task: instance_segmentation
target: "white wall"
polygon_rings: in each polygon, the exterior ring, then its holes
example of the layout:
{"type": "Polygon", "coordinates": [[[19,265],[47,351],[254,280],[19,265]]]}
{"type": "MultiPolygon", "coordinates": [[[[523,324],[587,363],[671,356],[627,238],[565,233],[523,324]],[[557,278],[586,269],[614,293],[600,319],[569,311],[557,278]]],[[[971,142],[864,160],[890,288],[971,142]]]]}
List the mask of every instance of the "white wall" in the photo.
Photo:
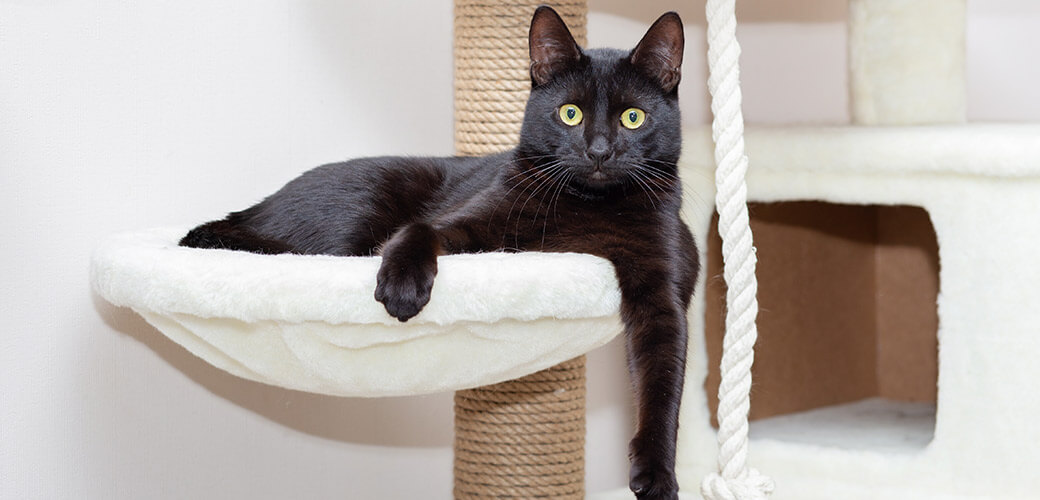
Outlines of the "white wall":
{"type": "MultiPolygon", "coordinates": [[[[0,283],[0,498],[451,498],[451,395],[380,400],[337,399],[277,389],[236,379],[197,360],[130,313],[110,306],[90,293],[86,268],[91,248],[113,231],[202,221],[251,204],[309,166],[354,156],[376,154],[447,154],[451,152],[451,4],[449,0],[360,2],[289,0],[143,2],[115,1],[0,0],[0,283]]],[[[843,1],[761,0],[741,3],[746,117],[756,122],[847,122],[843,1]]],[[[1040,120],[1040,70],[1034,50],[1040,45],[1040,6],[1033,0],[991,0],[971,3],[969,30],[969,113],[972,120],[1040,120]]],[[[590,355],[588,484],[592,491],[622,487],[626,483],[625,444],[631,428],[623,355],[616,344],[590,355]]],[[[688,40],[682,97],[687,123],[706,123],[702,2],[591,0],[590,41],[595,45],[632,45],[661,10],[676,9],[687,19],[688,40]]]]}

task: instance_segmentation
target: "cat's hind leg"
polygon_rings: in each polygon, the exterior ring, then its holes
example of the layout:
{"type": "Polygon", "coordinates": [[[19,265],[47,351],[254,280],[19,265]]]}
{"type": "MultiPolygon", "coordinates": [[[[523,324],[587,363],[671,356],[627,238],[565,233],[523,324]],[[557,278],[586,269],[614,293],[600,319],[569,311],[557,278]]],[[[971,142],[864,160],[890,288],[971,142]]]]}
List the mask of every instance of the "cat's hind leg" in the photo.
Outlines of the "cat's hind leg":
{"type": "Polygon", "coordinates": [[[234,223],[227,219],[223,219],[203,224],[189,231],[179,242],[179,246],[210,249],[223,249],[245,251],[262,254],[298,253],[292,246],[279,240],[265,237],[246,227],[234,223]]]}

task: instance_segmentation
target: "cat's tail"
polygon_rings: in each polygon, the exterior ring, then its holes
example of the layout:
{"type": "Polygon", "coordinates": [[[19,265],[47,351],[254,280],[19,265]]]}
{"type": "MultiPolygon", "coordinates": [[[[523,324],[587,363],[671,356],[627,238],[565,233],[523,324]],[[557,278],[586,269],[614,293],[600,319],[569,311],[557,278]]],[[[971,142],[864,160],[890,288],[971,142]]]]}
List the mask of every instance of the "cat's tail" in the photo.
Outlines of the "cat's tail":
{"type": "Polygon", "coordinates": [[[276,239],[265,237],[242,225],[234,223],[230,218],[205,223],[191,230],[180,240],[179,245],[185,247],[209,249],[223,249],[245,251],[262,254],[298,253],[291,245],[276,239]]]}

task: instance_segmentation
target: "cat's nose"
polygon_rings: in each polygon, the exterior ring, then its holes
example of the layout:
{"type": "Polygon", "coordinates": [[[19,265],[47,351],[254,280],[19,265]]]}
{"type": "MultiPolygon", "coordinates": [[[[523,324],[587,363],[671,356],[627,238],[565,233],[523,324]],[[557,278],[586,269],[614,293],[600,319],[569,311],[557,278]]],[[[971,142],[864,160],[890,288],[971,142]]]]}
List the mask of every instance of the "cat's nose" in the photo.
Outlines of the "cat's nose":
{"type": "Polygon", "coordinates": [[[610,158],[612,151],[606,138],[602,136],[595,136],[586,149],[586,156],[598,165],[610,158]]]}

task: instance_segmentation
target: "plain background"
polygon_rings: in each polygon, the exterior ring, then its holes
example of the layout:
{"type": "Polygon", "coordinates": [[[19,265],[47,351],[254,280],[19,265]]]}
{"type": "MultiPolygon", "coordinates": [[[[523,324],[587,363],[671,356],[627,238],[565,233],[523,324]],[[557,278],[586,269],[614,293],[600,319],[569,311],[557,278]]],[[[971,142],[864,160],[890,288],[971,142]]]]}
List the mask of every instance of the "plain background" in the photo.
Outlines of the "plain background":
{"type": "MultiPolygon", "coordinates": [[[[451,395],[375,400],[339,399],[283,390],[237,379],[201,362],[127,311],[112,307],[91,293],[87,274],[90,249],[113,232],[174,224],[191,225],[250,205],[310,166],[362,155],[452,153],[451,2],[447,0],[356,2],[310,0],[124,1],[0,0],[0,415],[0,498],[347,498],[434,499],[451,498],[451,395]]],[[[750,0],[741,2],[745,114],[749,122],[848,122],[844,0],[750,0]]],[[[970,0],[968,47],[969,119],[979,121],[1040,121],[1040,63],[1040,3],[1033,0],[970,0]]],[[[589,491],[621,488],[628,482],[625,445],[631,430],[630,401],[622,353],[617,342],[590,355],[587,464],[589,491]]],[[[688,44],[681,95],[687,124],[707,123],[702,2],[590,0],[589,44],[631,47],[660,12],[675,9],[686,19],[688,44]]]]}

